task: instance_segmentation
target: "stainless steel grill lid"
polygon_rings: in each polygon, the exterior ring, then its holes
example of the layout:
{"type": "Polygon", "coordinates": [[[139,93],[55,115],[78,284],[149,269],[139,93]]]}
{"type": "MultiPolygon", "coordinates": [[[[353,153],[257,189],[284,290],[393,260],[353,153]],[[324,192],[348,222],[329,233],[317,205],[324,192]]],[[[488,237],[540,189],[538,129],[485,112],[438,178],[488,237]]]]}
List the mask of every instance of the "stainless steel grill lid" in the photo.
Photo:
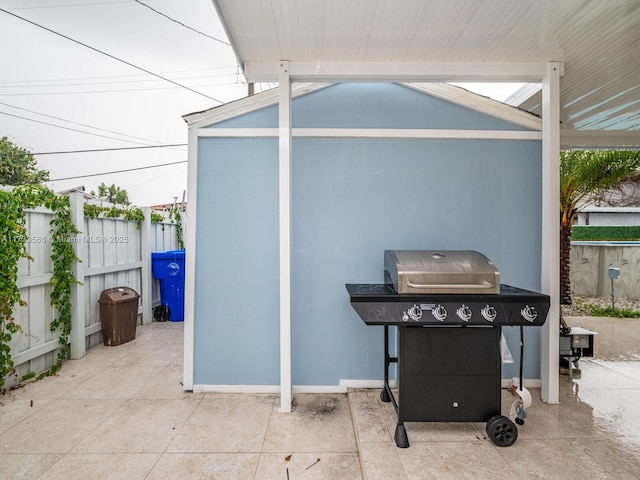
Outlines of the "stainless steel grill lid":
{"type": "Polygon", "coordinates": [[[384,254],[385,282],[393,285],[395,291],[400,294],[407,293],[449,293],[472,294],[496,294],[500,292],[500,281],[499,272],[494,264],[485,256],[477,251],[467,250],[386,250],[384,254]]]}

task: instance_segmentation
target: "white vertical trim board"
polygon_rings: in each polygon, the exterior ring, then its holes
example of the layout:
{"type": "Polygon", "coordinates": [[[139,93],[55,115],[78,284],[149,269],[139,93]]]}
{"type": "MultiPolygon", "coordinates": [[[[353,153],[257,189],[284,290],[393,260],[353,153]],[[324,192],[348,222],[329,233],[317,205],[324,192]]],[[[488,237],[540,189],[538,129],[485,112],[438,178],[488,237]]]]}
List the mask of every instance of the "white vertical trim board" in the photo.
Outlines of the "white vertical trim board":
{"type": "Polygon", "coordinates": [[[195,320],[195,300],[196,250],[197,191],[198,151],[198,135],[197,130],[190,130],[188,142],[188,196],[187,203],[189,210],[187,217],[187,230],[189,234],[186,238],[186,250],[185,269],[185,293],[184,342],[183,390],[194,390],[194,342],[195,320]]]}
{"type": "Polygon", "coordinates": [[[542,220],[541,284],[542,291],[550,296],[551,304],[547,319],[541,330],[541,350],[540,354],[542,387],[542,400],[551,404],[559,404],[559,371],[558,367],[559,349],[559,319],[560,315],[559,296],[559,251],[560,247],[558,214],[560,202],[559,193],[560,110],[559,87],[559,78],[562,73],[562,63],[550,62],[547,69],[547,74],[543,80],[542,97],[542,220]]]}
{"type": "Polygon", "coordinates": [[[289,76],[289,63],[283,60],[280,64],[279,79],[279,232],[280,280],[280,385],[281,393],[280,413],[290,413],[292,409],[292,376],[291,353],[291,216],[292,209],[291,204],[292,199],[291,146],[291,84],[289,76]]]}

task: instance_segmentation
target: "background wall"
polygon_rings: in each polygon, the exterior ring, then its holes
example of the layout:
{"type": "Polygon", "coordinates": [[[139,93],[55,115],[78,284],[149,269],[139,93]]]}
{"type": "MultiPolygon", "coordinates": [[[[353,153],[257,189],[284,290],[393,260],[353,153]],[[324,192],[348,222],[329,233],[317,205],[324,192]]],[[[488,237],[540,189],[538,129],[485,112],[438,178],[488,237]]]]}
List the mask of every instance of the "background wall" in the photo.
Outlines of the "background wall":
{"type": "MultiPolygon", "coordinates": [[[[382,283],[384,249],[475,249],[487,255],[499,267],[502,282],[537,291],[540,286],[541,146],[539,141],[293,138],[293,243],[292,286],[293,385],[337,385],[341,379],[382,379],[382,327],[366,327],[350,306],[344,283],[382,283]]],[[[195,349],[195,384],[279,384],[277,160],[277,139],[200,139],[199,155],[195,349]]],[[[505,122],[393,84],[339,84],[293,100],[293,127],[455,128],[521,130],[505,122]]],[[[272,107],[224,122],[215,127],[276,127],[277,111],[272,107]]],[[[539,330],[526,328],[525,378],[539,378],[539,330]]],[[[517,361],[519,342],[516,329],[504,328],[517,361]]],[[[505,366],[502,373],[507,379],[517,374],[516,366],[505,366]]]]}
{"type": "Polygon", "coordinates": [[[588,296],[611,296],[611,280],[608,276],[608,267],[620,268],[620,278],[614,280],[614,293],[616,298],[640,299],[640,243],[636,242],[572,242],[570,259],[571,263],[571,286],[572,294],[588,296]]]}

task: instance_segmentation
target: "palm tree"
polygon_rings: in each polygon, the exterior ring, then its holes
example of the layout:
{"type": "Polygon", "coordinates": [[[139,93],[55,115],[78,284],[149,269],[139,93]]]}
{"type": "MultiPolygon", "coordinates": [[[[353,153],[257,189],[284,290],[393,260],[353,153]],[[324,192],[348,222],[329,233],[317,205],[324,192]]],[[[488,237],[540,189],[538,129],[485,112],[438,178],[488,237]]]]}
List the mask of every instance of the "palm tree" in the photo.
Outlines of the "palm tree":
{"type": "Polygon", "coordinates": [[[581,207],[590,202],[608,190],[616,186],[637,172],[640,165],[640,151],[614,150],[591,151],[587,150],[569,150],[560,152],[560,303],[567,305],[572,303],[570,280],[570,250],[571,228],[581,207]]]}

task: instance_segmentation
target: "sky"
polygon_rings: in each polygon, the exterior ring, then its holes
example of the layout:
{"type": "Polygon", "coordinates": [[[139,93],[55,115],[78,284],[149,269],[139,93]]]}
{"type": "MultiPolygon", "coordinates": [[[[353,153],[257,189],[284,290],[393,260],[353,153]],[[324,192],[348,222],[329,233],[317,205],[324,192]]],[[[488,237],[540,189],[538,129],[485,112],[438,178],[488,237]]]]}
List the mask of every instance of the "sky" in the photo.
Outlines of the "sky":
{"type": "MultiPolygon", "coordinates": [[[[203,110],[246,96],[247,86],[210,0],[0,0],[0,137],[6,136],[17,145],[33,153],[40,167],[50,171],[49,187],[56,192],[83,186],[88,193],[101,183],[115,184],[128,192],[130,201],[138,207],[180,201],[187,188],[187,127],[182,115],[203,110]],[[158,145],[178,145],[159,149],[158,145]]],[[[520,85],[470,84],[465,88],[499,100],[507,98],[520,85]]],[[[257,85],[256,92],[276,85],[257,85]]]]}

